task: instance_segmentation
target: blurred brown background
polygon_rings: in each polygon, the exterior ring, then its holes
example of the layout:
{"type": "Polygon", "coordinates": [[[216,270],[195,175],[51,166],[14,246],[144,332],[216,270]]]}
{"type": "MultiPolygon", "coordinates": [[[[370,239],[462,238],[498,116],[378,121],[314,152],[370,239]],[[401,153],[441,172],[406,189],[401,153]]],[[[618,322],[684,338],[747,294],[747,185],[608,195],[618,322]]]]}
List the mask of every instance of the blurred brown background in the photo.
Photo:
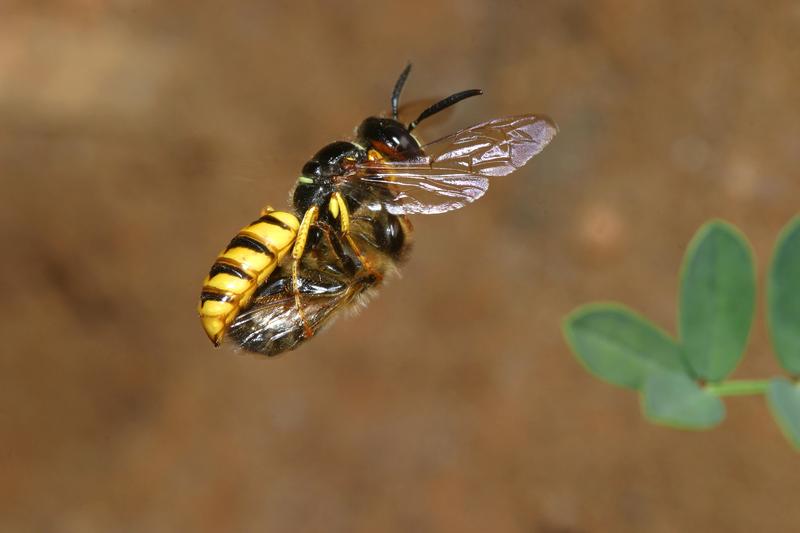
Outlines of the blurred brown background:
{"type": "MultiPolygon", "coordinates": [[[[711,432],[689,433],[654,427],[641,419],[635,394],[610,387],[589,376],[569,353],[560,334],[560,320],[576,305],[598,299],[622,300],[674,333],[677,278],[683,248],[699,225],[713,216],[731,220],[751,238],[763,274],[778,229],[798,210],[800,151],[800,9],[796,2],[455,2],[329,3],[233,1],[222,3],[77,0],[0,2],[0,124],[2,349],[0,387],[0,530],[21,532],[196,531],[336,532],[413,531],[426,532],[791,531],[799,524],[800,459],[783,439],[760,398],[730,399],[725,424],[711,432]],[[266,361],[211,348],[195,316],[200,284],[219,249],[267,203],[281,207],[304,161],[324,143],[347,136],[364,116],[387,111],[391,86],[408,59],[415,65],[404,96],[411,109],[462,88],[482,87],[486,96],[466,102],[419,129],[429,139],[483,119],[522,112],[548,112],[562,128],[554,143],[521,172],[496,182],[485,199],[459,212],[416,219],[416,250],[401,279],[390,283],[367,310],[285,357],[266,361]]],[[[739,377],[765,377],[779,372],[766,339],[762,306],[739,377]]]]}

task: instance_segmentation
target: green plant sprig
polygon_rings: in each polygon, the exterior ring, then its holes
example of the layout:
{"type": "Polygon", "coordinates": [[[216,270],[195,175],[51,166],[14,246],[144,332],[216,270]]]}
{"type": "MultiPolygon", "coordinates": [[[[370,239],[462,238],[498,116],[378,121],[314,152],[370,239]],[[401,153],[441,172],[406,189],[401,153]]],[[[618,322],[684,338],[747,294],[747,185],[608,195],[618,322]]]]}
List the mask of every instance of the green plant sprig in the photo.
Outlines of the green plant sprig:
{"type": "Polygon", "coordinates": [[[769,380],[728,380],[723,382],[707,384],[704,388],[709,393],[719,397],[732,396],[743,396],[764,394],[767,390],[769,386],[769,380]]]}
{"type": "MultiPolygon", "coordinates": [[[[769,379],[727,379],[744,355],[755,311],[756,281],[752,249],[744,236],[735,226],[720,220],[713,220],[703,225],[688,244],[681,271],[677,338],[671,336],[643,316],[618,303],[593,303],[576,308],[564,321],[564,335],[573,352],[588,371],[604,381],[640,392],[643,415],[652,422],[682,429],[704,430],[719,424],[725,417],[725,407],[721,398],[732,396],[765,395],[773,417],[794,447],[800,452],[800,387],[797,380],[780,376],[769,379]]],[[[796,216],[780,233],[767,277],[767,320],[771,340],[779,363],[789,376],[800,376],[800,216],[796,216]]]]}

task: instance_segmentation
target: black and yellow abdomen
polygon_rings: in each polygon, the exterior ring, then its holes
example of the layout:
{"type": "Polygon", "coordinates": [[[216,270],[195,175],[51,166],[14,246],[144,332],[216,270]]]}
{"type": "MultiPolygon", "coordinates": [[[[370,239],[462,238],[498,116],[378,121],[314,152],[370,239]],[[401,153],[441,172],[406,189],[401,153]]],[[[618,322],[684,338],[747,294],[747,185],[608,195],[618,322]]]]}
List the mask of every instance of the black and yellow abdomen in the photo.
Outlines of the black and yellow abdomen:
{"type": "Polygon", "coordinates": [[[220,345],[226,329],[232,322],[240,309],[246,306],[257,287],[263,283],[286,254],[292,249],[299,226],[299,220],[291,213],[267,209],[260,218],[238,232],[227,247],[219,255],[203,283],[199,308],[199,312],[204,330],[215,345],[220,345]]]}

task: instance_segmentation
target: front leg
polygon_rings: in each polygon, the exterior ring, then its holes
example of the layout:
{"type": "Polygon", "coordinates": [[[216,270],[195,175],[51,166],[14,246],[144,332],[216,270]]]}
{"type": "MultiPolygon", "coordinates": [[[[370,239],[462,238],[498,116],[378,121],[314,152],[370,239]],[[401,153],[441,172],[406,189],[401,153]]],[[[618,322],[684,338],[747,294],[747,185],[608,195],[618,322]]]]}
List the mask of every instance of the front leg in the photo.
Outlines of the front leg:
{"type": "Polygon", "coordinates": [[[292,251],[292,286],[296,307],[303,324],[306,339],[313,336],[313,330],[308,323],[303,309],[300,297],[299,276],[299,264],[303,255],[311,226],[316,223],[319,214],[319,210],[318,206],[312,206],[306,211],[300,224],[294,245],[292,251]]]}

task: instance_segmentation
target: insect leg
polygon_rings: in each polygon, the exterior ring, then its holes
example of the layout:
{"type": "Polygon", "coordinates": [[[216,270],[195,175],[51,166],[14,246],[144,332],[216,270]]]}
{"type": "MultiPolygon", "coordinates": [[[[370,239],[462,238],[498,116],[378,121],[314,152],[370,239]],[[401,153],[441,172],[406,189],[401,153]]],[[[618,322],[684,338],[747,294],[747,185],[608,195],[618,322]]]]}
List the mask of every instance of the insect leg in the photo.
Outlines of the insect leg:
{"type": "Polygon", "coordinates": [[[295,304],[304,326],[304,331],[307,338],[313,336],[313,331],[306,319],[300,299],[300,291],[298,270],[300,260],[304,252],[306,243],[311,226],[315,223],[318,217],[319,209],[317,206],[313,206],[306,211],[300,224],[292,252],[292,286],[295,300],[295,304]]]}
{"type": "Polygon", "coordinates": [[[355,275],[358,270],[355,259],[345,252],[342,241],[338,234],[331,225],[323,221],[318,221],[316,227],[320,229],[325,239],[326,244],[338,260],[338,267],[345,273],[351,275],[355,275]]]}
{"type": "Polygon", "coordinates": [[[371,275],[375,277],[376,281],[380,281],[384,276],[375,270],[364,256],[352,237],[350,233],[350,221],[349,210],[345,201],[341,193],[337,191],[331,196],[331,206],[335,206],[330,212],[336,213],[340,219],[340,227],[343,235],[351,248],[362,265],[371,275]]]}

